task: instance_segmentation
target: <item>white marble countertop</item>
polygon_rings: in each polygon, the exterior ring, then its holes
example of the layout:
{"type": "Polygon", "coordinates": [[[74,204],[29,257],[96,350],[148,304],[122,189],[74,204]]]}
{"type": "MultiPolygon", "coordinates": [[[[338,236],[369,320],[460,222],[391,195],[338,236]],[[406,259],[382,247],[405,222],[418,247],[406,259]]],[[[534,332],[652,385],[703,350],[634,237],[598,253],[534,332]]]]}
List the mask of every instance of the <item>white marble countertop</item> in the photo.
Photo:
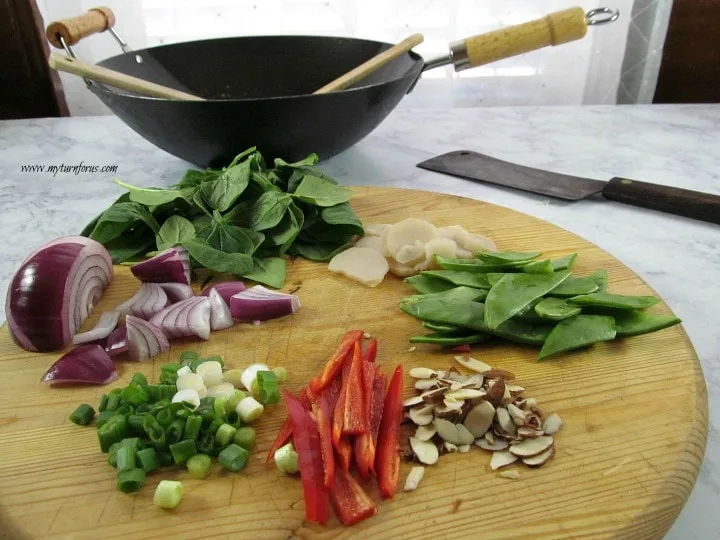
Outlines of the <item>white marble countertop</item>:
{"type": "MultiPolygon", "coordinates": [[[[720,537],[720,424],[712,411],[720,396],[720,226],[604,201],[563,202],[420,170],[414,164],[434,155],[457,149],[470,149],[526,165],[601,179],[619,176],[720,194],[720,105],[672,106],[505,108],[434,110],[396,110],[377,130],[359,144],[321,166],[344,184],[402,187],[450,193],[485,200],[539,217],[576,233],[613,254],[646,280],[681,318],[702,363],[710,395],[711,422],[707,450],[700,477],[686,507],[667,537],[673,540],[703,540],[720,537]]],[[[111,183],[112,174],[22,173],[21,165],[79,164],[118,165],[117,176],[138,185],[166,186],[177,180],[189,165],[151,146],[114,117],[0,121],[0,235],[0,289],[4,297],[12,273],[31,249],[59,235],[77,234],[85,224],[123,192],[111,183]]]]}

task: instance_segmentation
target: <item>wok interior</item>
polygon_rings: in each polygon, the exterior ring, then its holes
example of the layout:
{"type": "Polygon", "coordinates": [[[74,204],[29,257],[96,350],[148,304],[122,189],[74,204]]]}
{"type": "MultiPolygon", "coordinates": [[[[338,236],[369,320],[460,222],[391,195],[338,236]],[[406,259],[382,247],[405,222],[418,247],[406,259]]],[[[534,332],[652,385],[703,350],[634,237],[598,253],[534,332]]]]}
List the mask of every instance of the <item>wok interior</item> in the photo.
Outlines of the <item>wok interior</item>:
{"type": "MultiPolygon", "coordinates": [[[[389,47],[386,43],[349,38],[310,36],[260,36],[206,40],[159,46],[113,57],[102,61],[99,65],[150,81],[194,94],[207,99],[258,98],[309,94],[389,47]],[[141,63],[136,60],[136,54],[143,58],[141,63]]],[[[417,74],[422,69],[423,59],[412,51],[392,61],[357,83],[353,87],[367,86],[398,79],[410,74],[417,74]]]]}

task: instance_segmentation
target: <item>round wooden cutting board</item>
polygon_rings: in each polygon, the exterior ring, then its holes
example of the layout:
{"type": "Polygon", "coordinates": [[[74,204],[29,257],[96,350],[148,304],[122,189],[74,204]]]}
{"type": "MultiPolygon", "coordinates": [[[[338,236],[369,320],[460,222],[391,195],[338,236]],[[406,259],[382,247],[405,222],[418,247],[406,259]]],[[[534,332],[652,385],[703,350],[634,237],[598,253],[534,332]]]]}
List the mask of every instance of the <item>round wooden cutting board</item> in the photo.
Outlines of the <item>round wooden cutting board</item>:
{"type": "MultiPolygon", "coordinates": [[[[347,329],[363,329],[379,340],[378,362],[389,375],[397,364],[445,369],[452,363],[452,353],[424,344],[411,351],[407,339],[422,332],[419,322],[400,312],[396,303],[413,290],[392,275],[376,288],[368,288],[327,271],[326,265],[298,259],[289,262],[286,290],[296,289],[303,306],[297,314],[257,326],[242,324],[212,335],[208,342],[175,342],[171,351],[144,363],[117,362],[120,378],[108,387],[52,388],[39,383],[40,377],[60,353],[32,354],[14,345],[5,326],[0,334],[0,538],[264,538],[550,538],[661,538],[683,507],[699,472],[707,435],[707,394],[700,364],[682,326],[647,335],[611,342],[538,364],[535,349],[503,343],[474,346],[473,356],[497,368],[509,370],[546,413],[558,411],[565,423],[556,437],[557,456],[539,470],[512,464],[521,477],[514,481],[489,470],[490,454],[474,446],[469,453],[443,455],[436,466],[428,467],[419,488],[413,492],[401,491],[411,465],[403,462],[398,492],[392,501],[380,501],[374,481],[368,491],[379,504],[377,515],[351,528],[342,527],[334,516],[326,527],[305,523],[301,482],[264,465],[265,455],[286,415],[283,405],[270,407],[256,424],[259,440],[248,467],[240,473],[224,472],[217,463],[208,479],[194,481],[183,469],[152,474],[141,492],[126,495],[115,490],[116,473],[99,450],[95,428],[74,426],[67,418],[81,401],[97,406],[100,396],[111,388],[125,385],[136,370],[157,383],[161,364],[175,359],[182,350],[195,350],[202,356],[221,354],[230,368],[261,361],[286,367],[290,374],[286,387],[295,391],[319,371],[347,329]],[[185,496],[177,510],[165,511],[152,506],[153,491],[161,479],[183,480],[185,496]]],[[[560,228],[518,212],[474,200],[419,191],[356,187],[352,205],[366,223],[391,223],[413,215],[440,225],[458,224],[494,239],[500,249],[541,251],[551,257],[578,252],[574,270],[580,276],[604,267],[609,274],[609,291],[622,294],[655,294],[639,277],[606,252],[560,228]]],[[[126,267],[117,267],[117,276],[85,327],[91,327],[101,312],[130,297],[139,286],[126,267]]],[[[406,376],[406,397],[414,393],[411,379],[406,376]]],[[[664,304],[652,310],[668,312],[664,304]]]]}

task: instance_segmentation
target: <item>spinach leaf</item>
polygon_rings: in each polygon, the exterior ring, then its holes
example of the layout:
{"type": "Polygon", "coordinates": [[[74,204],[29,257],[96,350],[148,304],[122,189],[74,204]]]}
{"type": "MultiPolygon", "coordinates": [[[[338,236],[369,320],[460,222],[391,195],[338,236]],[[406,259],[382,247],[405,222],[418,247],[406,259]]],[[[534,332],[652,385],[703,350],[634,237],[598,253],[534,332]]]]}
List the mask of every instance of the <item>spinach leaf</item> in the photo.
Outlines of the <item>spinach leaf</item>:
{"type": "Polygon", "coordinates": [[[226,272],[238,275],[243,275],[253,270],[253,260],[251,256],[243,253],[225,253],[216,249],[209,245],[207,241],[201,238],[193,238],[183,242],[183,246],[187,248],[191,256],[204,267],[219,272],[226,272]]]}
{"type": "Polygon", "coordinates": [[[248,162],[244,162],[237,165],[230,167],[224,171],[214,180],[210,182],[205,182],[200,186],[205,199],[210,207],[221,212],[228,210],[248,186],[250,175],[250,170],[248,162]]]}
{"type": "Polygon", "coordinates": [[[262,192],[267,192],[269,191],[281,193],[283,191],[273,183],[270,176],[267,172],[263,171],[253,171],[250,175],[251,180],[255,183],[256,187],[262,192]]]}
{"type": "Polygon", "coordinates": [[[339,252],[343,251],[352,245],[350,242],[344,244],[339,246],[336,244],[310,243],[299,240],[292,244],[291,250],[295,253],[300,255],[308,259],[316,261],[325,261],[330,259],[339,252]]]}
{"type": "Polygon", "coordinates": [[[214,248],[225,253],[244,253],[251,256],[264,239],[264,235],[255,231],[227,224],[216,211],[211,226],[199,232],[198,236],[206,240],[209,245],[214,248]]]}
{"type": "Polygon", "coordinates": [[[217,171],[210,170],[202,171],[192,169],[186,170],[186,172],[180,182],[171,186],[177,188],[194,188],[199,186],[206,181],[213,180],[217,175],[217,171]]]}
{"type": "Polygon", "coordinates": [[[113,181],[119,186],[123,187],[129,191],[130,200],[149,206],[155,206],[170,202],[178,198],[184,198],[183,190],[155,188],[144,188],[131,185],[116,179],[113,181]]]}
{"type": "Polygon", "coordinates": [[[337,205],[323,208],[320,212],[321,217],[324,222],[333,225],[343,225],[347,231],[353,230],[356,235],[364,235],[364,229],[361,221],[352,209],[349,203],[345,202],[337,205]]]}
{"type": "Polygon", "coordinates": [[[258,258],[254,259],[253,271],[243,274],[243,277],[262,283],[275,288],[280,288],[284,286],[286,275],[286,267],[285,260],[279,257],[270,257],[262,259],[258,258]]]}
{"type": "Polygon", "coordinates": [[[250,214],[253,201],[247,200],[238,203],[230,210],[223,215],[223,220],[229,224],[246,228],[250,228],[250,214]]]}
{"type": "Polygon", "coordinates": [[[190,221],[194,227],[196,231],[199,231],[206,228],[211,226],[213,221],[211,217],[205,214],[200,215],[196,216],[190,221]]]}
{"type": "Polygon", "coordinates": [[[302,211],[293,204],[290,204],[289,209],[282,218],[279,224],[272,228],[265,231],[265,246],[280,246],[279,254],[284,254],[300,232],[303,221],[303,216],[302,211]]]}
{"type": "Polygon", "coordinates": [[[109,207],[99,218],[89,237],[103,244],[122,235],[126,231],[135,227],[141,222],[145,223],[154,233],[158,232],[160,227],[155,219],[146,207],[136,202],[121,202],[109,207]]]}
{"type": "MultiPolygon", "coordinates": [[[[84,227],[80,234],[82,236],[86,237],[90,237],[90,235],[102,217],[107,210],[98,215],[90,222],[84,227]]],[[[111,207],[117,204],[130,201],[129,193],[124,193],[116,199],[112,204],[111,207]]]]}
{"type": "Polygon", "coordinates": [[[197,190],[194,194],[192,201],[194,205],[208,216],[212,218],[212,212],[202,190],[197,190]]]}
{"type": "Polygon", "coordinates": [[[316,153],[311,153],[304,159],[300,161],[292,163],[289,163],[284,160],[280,158],[275,158],[274,163],[276,168],[286,167],[293,168],[297,168],[305,166],[310,166],[314,165],[318,162],[319,158],[316,153]]]}
{"type": "Polygon", "coordinates": [[[323,207],[333,206],[348,201],[352,195],[352,192],[342,187],[333,184],[325,179],[315,176],[309,175],[305,175],[295,191],[293,196],[303,201],[323,207]]]}
{"type": "Polygon", "coordinates": [[[155,238],[149,229],[136,229],[128,233],[103,243],[110,254],[114,264],[119,264],[134,258],[140,254],[144,254],[151,249],[154,244],[155,238]]]}
{"type": "Polygon", "coordinates": [[[249,223],[251,228],[257,231],[268,229],[277,225],[283,217],[292,201],[291,196],[286,194],[273,191],[269,191],[262,194],[252,206],[250,210],[249,219],[249,223]]]}
{"type": "Polygon", "coordinates": [[[174,215],[164,222],[159,231],[156,241],[158,250],[162,251],[195,237],[195,228],[191,222],[182,216],[174,215]]]}
{"type": "MultiPolygon", "coordinates": [[[[258,154],[262,158],[258,151],[257,153],[257,148],[254,146],[247,149],[236,156],[228,167],[232,167],[248,156],[252,154],[258,154]]],[[[264,166],[264,161],[263,164],[264,166]]]]}

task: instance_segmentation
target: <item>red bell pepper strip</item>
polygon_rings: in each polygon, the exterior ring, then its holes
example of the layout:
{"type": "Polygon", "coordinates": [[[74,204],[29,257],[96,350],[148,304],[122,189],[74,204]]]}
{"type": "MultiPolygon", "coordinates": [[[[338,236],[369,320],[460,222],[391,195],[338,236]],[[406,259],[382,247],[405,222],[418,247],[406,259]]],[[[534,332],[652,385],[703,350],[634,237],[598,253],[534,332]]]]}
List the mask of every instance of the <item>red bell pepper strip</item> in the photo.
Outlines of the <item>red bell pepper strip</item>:
{"type": "Polygon", "coordinates": [[[324,484],[324,473],[321,452],[321,438],[316,424],[299,399],[284,390],[284,399],[293,427],[293,440],[299,459],[299,464],[306,509],[306,521],[323,524],[327,523],[329,515],[328,500],[328,491],[324,484]]]}
{"type": "Polygon", "coordinates": [[[324,484],[327,489],[331,488],[335,474],[335,470],[333,448],[331,434],[331,417],[329,411],[328,403],[324,394],[315,399],[312,405],[312,409],[317,421],[317,427],[320,437],[324,475],[324,484]]]}
{"type": "Polygon", "coordinates": [[[377,352],[377,341],[373,339],[368,344],[363,354],[363,387],[364,409],[366,417],[366,424],[368,428],[366,432],[357,436],[354,441],[354,456],[358,472],[363,479],[367,479],[371,471],[374,471],[375,443],[372,436],[371,425],[371,416],[373,401],[373,391],[375,380],[376,367],[373,363],[377,352]]]}
{"type": "Polygon", "coordinates": [[[329,360],[320,375],[313,378],[310,383],[310,387],[317,396],[323,389],[329,385],[340,370],[345,362],[349,352],[353,349],[355,342],[361,340],[365,332],[361,330],[354,330],[347,333],[333,355],[329,360]]]}
{"type": "Polygon", "coordinates": [[[343,435],[340,440],[336,448],[338,455],[338,459],[343,470],[345,471],[349,471],[350,466],[352,459],[352,445],[348,436],[343,435]]]}
{"type": "Polygon", "coordinates": [[[370,430],[372,437],[372,445],[376,450],[378,436],[383,413],[384,403],[386,395],[386,389],[387,379],[386,375],[378,370],[376,370],[375,375],[373,389],[373,399],[370,410],[370,430]]]}
{"type": "Polygon", "coordinates": [[[333,485],[330,491],[330,499],[336,514],[343,525],[350,526],[374,515],[377,511],[377,507],[349,472],[342,470],[338,470],[335,476],[333,485]]]}
{"type": "Polygon", "coordinates": [[[384,403],[383,412],[378,438],[376,454],[375,468],[381,495],[385,498],[393,498],[398,482],[400,463],[399,449],[400,427],[403,415],[403,370],[402,365],[398,365],[395,370],[390,383],[384,403]]]}
{"type": "MultiPolygon", "coordinates": [[[[266,463],[270,463],[274,458],[274,453],[280,448],[289,442],[292,438],[292,423],[290,417],[288,416],[285,421],[270,449],[266,458],[266,463]]],[[[310,394],[308,388],[304,387],[299,390],[298,398],[305,409],[309,411],[311,407],[310,394]]]]}
{"type": "Polygon", "coordinates": [[[342,376],[336,376],[331,384],[323,390],[322,394],[326,399],[328,404],[328,408],[330,416],[332,422],[333,415],[342,389],[342,376]]]}
{"type": "Polygon", "coordinates": [[[332,434],[332,439],[333,445],[338,452],[341,452],[340,441],[342,435],[344,418],[346,394],[346,385],[345,381],[348,379],[350,370],[350,362],[345,362],[342,368],[342,380],[341,389],[333,411],[332,434]]]}
{"type": "Polygon", "coordinates": [[[347,435],[358,435],[367,432],[368,428],[367,424],[368,418],[365,406],[363,383],[363,362],[361,345],[359,341],[355,341],[353,356],[348,378],[343,381],[345,388],[345,404],[342,434],[347,435]]]}
{"type": "Polygon", "coordinates": [[[376,359],[377,353],[377,340],[373,338],[369,341],[364,349],[363,354],[363,361],[366,363],[374,363],[376,359]]]}

